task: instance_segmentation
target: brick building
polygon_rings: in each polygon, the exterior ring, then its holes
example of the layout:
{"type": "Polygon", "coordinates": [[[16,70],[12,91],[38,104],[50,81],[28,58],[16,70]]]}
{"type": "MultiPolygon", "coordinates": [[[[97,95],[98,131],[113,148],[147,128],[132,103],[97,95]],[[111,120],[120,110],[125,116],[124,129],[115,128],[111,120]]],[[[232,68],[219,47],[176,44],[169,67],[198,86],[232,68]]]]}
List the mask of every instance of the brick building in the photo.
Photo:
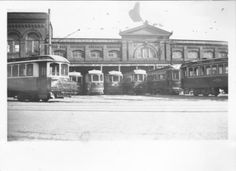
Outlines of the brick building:
{"type": "MultiPolygon", "coordinates": [[[[90,69],[100,69],[105,73],[111,70],[118,70],[122,72],[126,72],[136,68],[142,68],[147,70],[171,64],[177,64],[185,61],[206,58],[216,58],[228,56],[228,43],[224,41],[188,40],[171,39],[172,32],[169,32],[153,26],[145,22],[143,25],[127,30],[120,32],[121,39],[74,38],[52,38],[52,54],[55,54],[63,56],[71,62],[70,71],[79,71],[85,74],[90,69]]],[[[47,13],[8,13],[8,58],[12,58],[35,55],[49,54],[48,45],[48,39],[50,27],[52,28],[51,24],[49,24],[48,15],[47,13]]]]}

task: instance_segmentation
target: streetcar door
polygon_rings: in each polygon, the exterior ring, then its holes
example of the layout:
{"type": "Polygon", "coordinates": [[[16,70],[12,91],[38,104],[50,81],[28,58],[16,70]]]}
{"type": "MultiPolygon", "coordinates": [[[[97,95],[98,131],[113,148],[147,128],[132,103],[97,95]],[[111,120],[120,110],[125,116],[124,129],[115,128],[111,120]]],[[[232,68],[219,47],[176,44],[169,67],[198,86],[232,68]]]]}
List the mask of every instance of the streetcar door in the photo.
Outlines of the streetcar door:
{"type": "Polygon", "coordinates": [[[38,85],[38,89],[41,95],[42,94],[43,94],[47,92],[47,76],[46,78],[47,74],[47,71],[46,62],[42,62],[38,63],[39,65],[39,77],[37,85],[38,85]]]}
{"type": "Polygon", "coordinates": [[[45,78],[47,73],[46,70],[47,72],[46,68],[47,70],[46,66],[46,62],[40,62],[39,65],[39,77],[41,78],[45,78]]]}

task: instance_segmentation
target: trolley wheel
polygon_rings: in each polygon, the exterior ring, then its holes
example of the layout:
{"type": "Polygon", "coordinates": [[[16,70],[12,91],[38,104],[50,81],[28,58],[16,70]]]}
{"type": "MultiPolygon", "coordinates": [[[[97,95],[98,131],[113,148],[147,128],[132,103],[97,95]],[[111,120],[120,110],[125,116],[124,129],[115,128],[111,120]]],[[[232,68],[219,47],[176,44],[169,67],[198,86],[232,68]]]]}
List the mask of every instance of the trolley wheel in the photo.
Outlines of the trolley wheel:
{"type": "Polygon", "coordinates": [[[43,102],[48,102],[49,98],[44,98],[46,99],[42,99],[43,102]]]}
{"type": "Polygon", "coordinates": [[[19,94],[17,97],[18,101],[22,101],[20,102],[25,101],[25,98],[23,94],[19,94]]]}
{"type": "Polygon", "coordinates": [[[196,96],[200,95],[199,94],[197,91],[193,91],[193,95],[196,96]]]}
{"type": "Polygon", "coordinates": [[[220,93],[218,88],[217,88],[213,89],[212,95],[213,94],[214,96],[218,96],[219,94],[220,93]]]}

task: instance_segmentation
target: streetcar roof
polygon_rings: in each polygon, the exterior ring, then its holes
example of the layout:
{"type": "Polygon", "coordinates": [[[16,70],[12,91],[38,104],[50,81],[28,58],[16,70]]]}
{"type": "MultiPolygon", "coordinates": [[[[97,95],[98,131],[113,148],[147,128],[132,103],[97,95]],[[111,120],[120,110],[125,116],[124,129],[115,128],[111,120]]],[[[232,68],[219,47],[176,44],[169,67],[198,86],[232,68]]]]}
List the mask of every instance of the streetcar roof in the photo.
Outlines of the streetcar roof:
{"type": "Polygon", "coordinates": [[[146,74],[146,70],[138,69],[136,69],[132,71],[136,74],[146,74]]]}
{"type": "Polygon", "coordinates": [[[76,71],[72,72],[69,72],[69,76],[75,76],[82,77],[81,73],[79,72],[74,72],[76,71]]]}
{"type": "Polygon", "coordinates": [[[107,72],[111,75],[115,75],[122,76],[123,74],[119,71],[113,71],[115,70],[107,72]]]}
{"type": "Polygon", "coordinates": [[[8,63],[17,63],[21,62],[19,63],[26,62],[35,62],[46,61],[59,62],[70,63],[66,58],[61,56],[55,55],[42,55],[40,56],[33,56],[29,57],[15,58],[8,59],[8,63]]]}
{"type": "Polygon", "coordinates": [[[180,68],[182,64],[175,64],[170,66],[172,67],[172,68],[177,70],[180,69],[180,68]]]}
{"type": "Polygon", "coordinates": [[[225,58],[218,58],[204,59],[198,60],[190,61],[183,63],[181,67],[192,65],[197,64],[197,65],[200,64],[213,63],[224,62],[228,62],[228,58],[227,57],[225,58]]]}
{"type": "Polygon", "coordinates": [[[91,70],[87,72],[90,74],[103,74],[102,71],[98,70],[91,70]]]}

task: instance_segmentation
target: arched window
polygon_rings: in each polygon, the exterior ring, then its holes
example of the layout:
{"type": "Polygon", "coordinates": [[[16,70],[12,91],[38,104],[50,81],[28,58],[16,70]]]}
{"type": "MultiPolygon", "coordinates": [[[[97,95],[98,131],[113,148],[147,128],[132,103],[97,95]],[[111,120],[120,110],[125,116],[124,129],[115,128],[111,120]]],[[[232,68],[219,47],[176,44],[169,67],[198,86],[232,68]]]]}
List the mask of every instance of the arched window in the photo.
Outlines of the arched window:
{"type": "Polygon", "coordinates": [[[73,58],[84,58],[84,52],[80,50],[74,50],[72,53],[73,58]]]}
{"type": "Polygon", "coordinates": [[[101,58],[102,56],[102,52],[98,50],[92,50],[90,53],[91,58],[101,58]]]}
{"type": "Polygon", "coordinates": [[[55,55],[62,56],[66,58],[66,52],[63,50],[56,50],[52,53],[55,55]]]}
{"type": "Polygon", "coordinates": [[[7,51],[10,56],[11,54],[11,57],[19,57],[20,47],[20,40],[19,36],[15,33],[10,33],[8,36],[8,44],[7,51]]]}
{"type": "Polygon", "coordinates": [[[29,33],[26,37],[26,54],[27,54],[31,56],[38,55],[40,55],[40,37],[35,33],[29,33]]]}
{"type": "Polygon", "coordinates": [[[155,58],[157,57],[156,53],[154,49],[148,46],[140,46],[142,47],[138,47],[135,51],[134,57],[137,58],[144,58],[142,59],[151,58],[155,58]]]}
{"type": "Polygon", "coordinates": [[[227,57],[227,53],[225,52],[219,52],[218,56],[219,58],[223,58],[227,57]]]}
{"type": "Polygon", "coordinates": [[[198,59],[199,55],[200,54],[196,51],[189,51],[188,54],[188,59],[198,59]]]}
{"type": "Polygon", "coordinates": [[[173,51],[172,54],[172,59],[182,59],[183,57],[183,55],[181,51],[173,51]]]}
{"type": "Polygon", "coordinates": [[[205,53],[204,51],[203,58],[212,59],[214,56],[212,51],[206,51],[205,53]]]}
{"type": "Polygon", "coordinates": [[[108,57],[111,58],[119,58],[119,51],[115,50],[112,50],[108,52],[108,57]]]}

